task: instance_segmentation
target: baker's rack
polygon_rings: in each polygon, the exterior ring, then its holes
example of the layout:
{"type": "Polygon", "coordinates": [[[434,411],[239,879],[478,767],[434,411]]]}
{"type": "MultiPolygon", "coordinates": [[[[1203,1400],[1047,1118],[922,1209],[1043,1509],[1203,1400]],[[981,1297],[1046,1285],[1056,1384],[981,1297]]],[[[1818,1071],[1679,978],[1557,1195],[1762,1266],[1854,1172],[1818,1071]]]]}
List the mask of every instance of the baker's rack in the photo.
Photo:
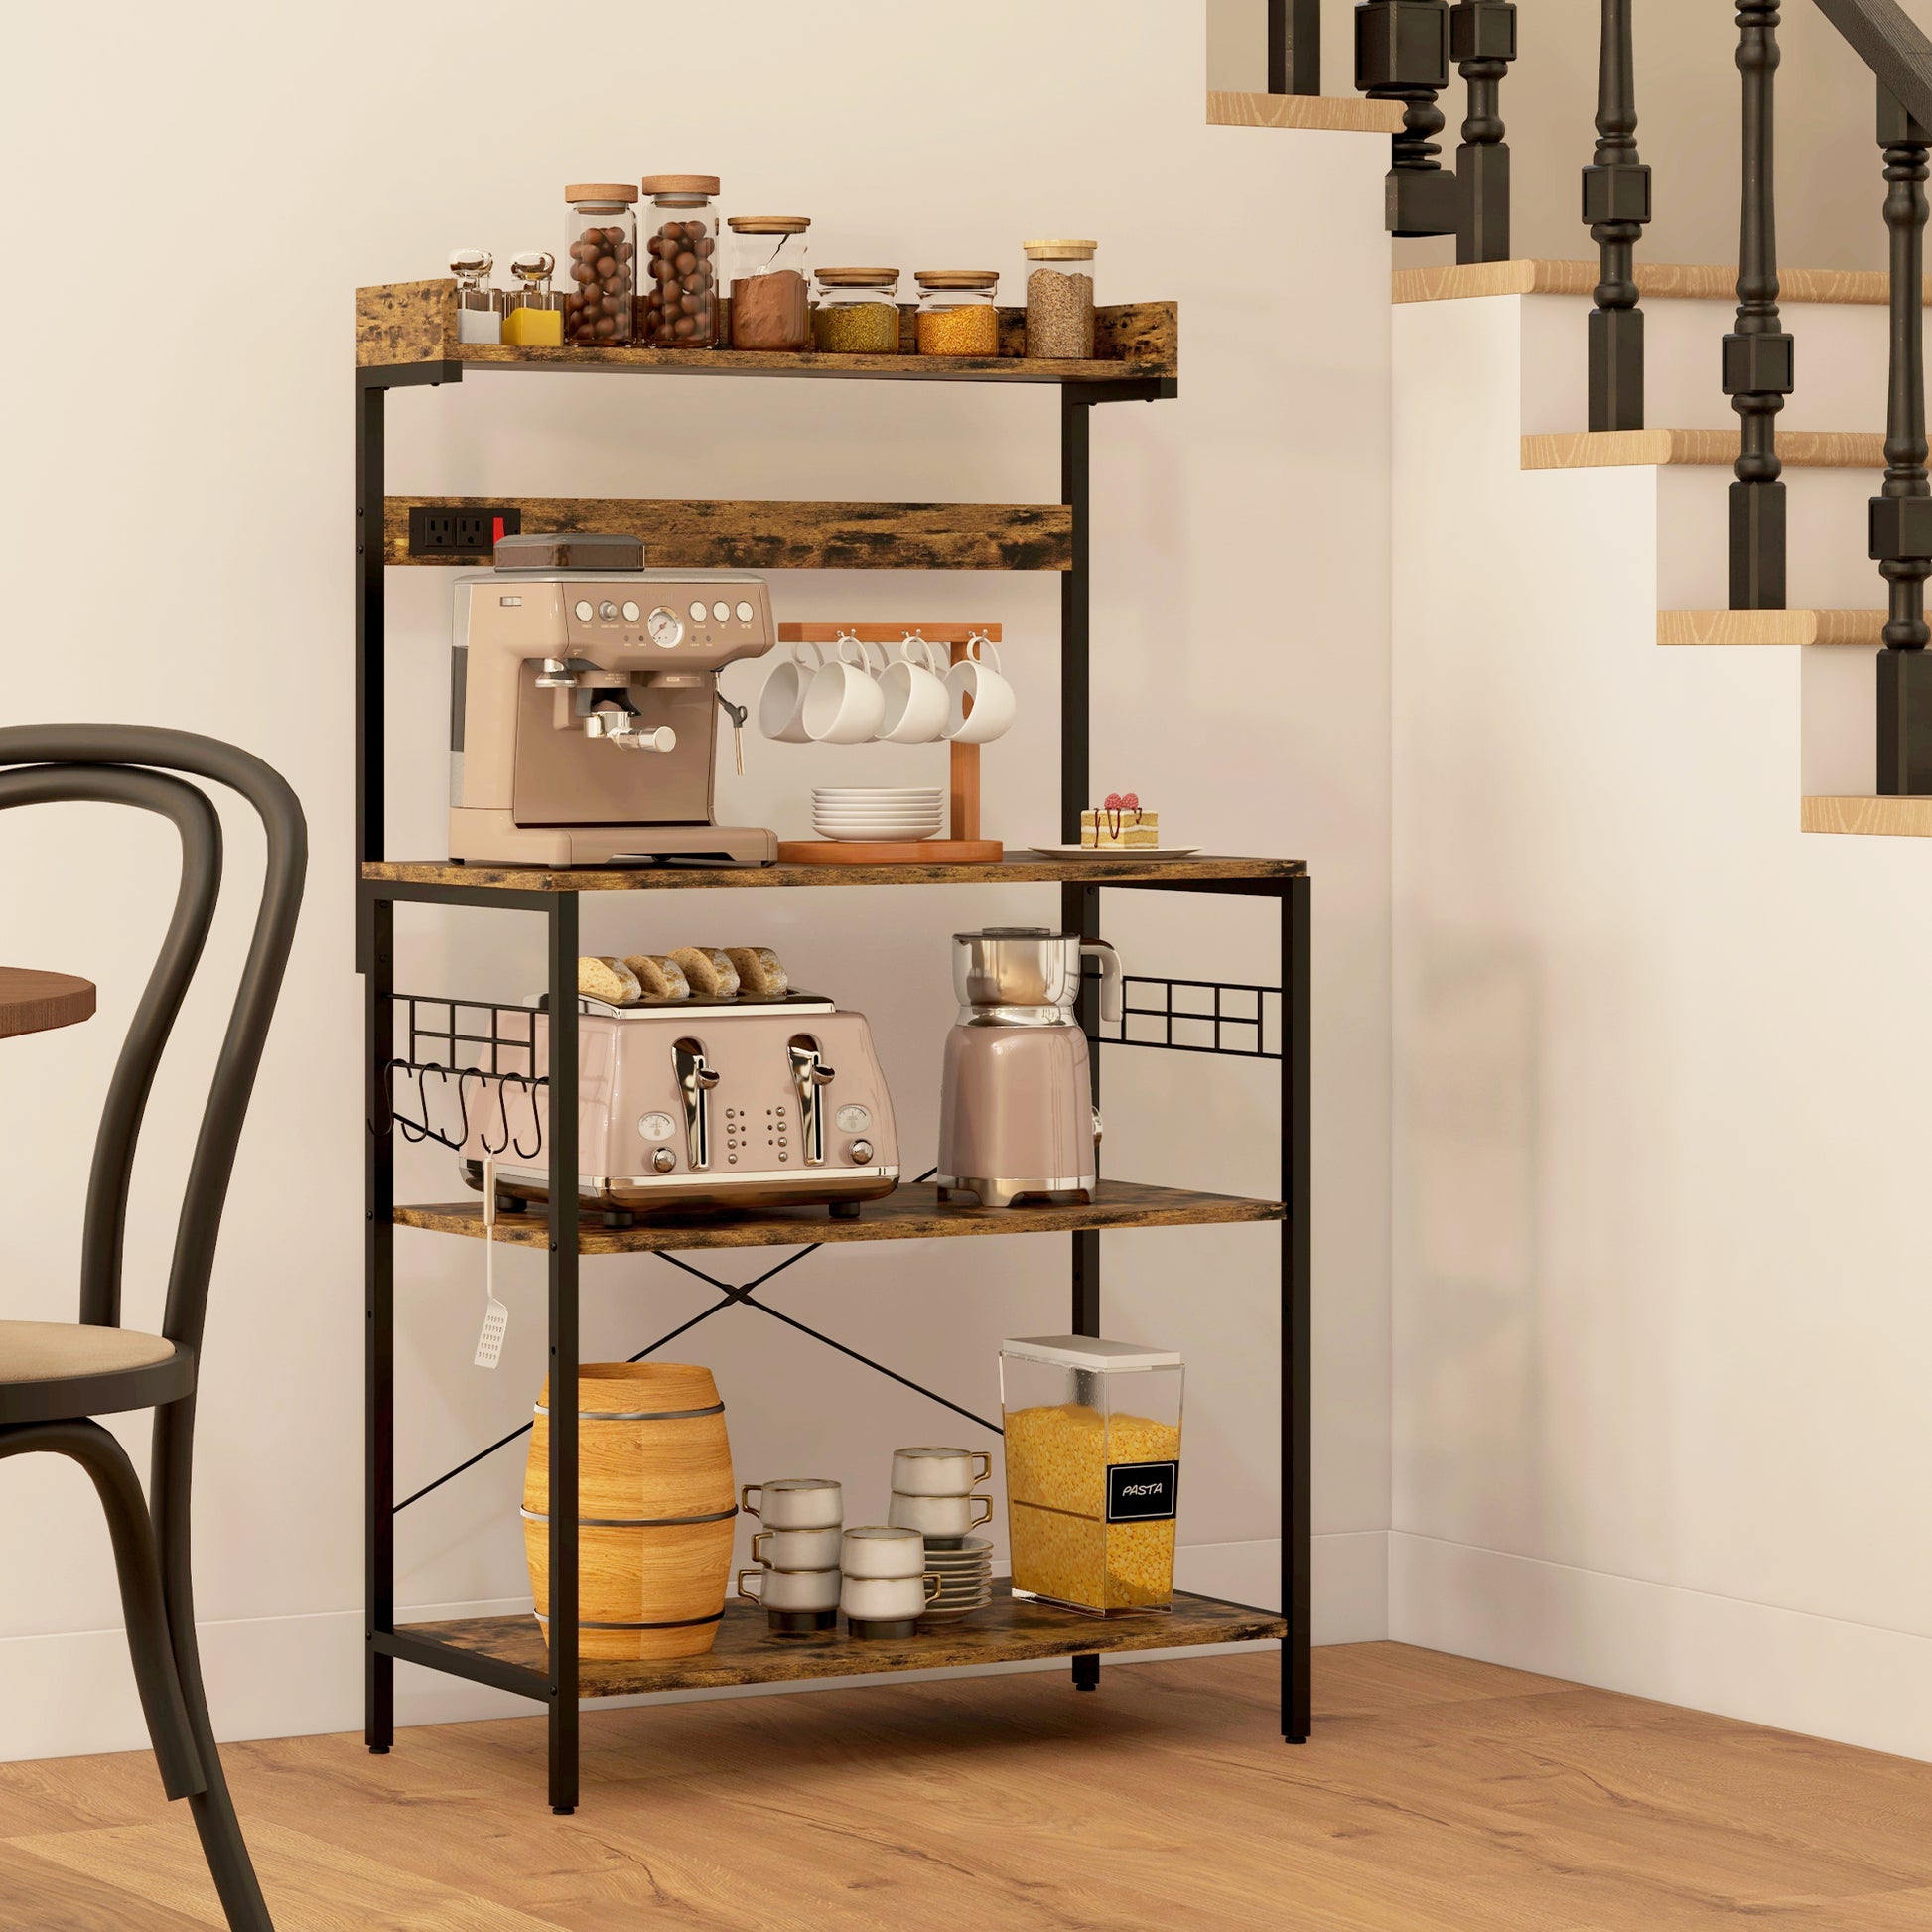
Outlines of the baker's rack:
{"type": "MultiPolygon", "coordinates": [[[[1061,581],[1061,839],[1073,843],[1088,802],[1090,445],[1096,405],[1167,400],[1177,394],[1177,309],[1165,302],[1102,309],[1092,361],[1027,361],[1022,311],[1001,310],[1001,354],[986,359],[515,346],[459,343],[452,282],[437,279],[358,292],[356,419],[358,966],[364,978],[366,1086],[366,1743],[379,1754],[394,1745],[393,1670],[398,1659],[527,1697],[548,1711],[550,1803],[561,1814],[577,1807],[581,1698],[1064,1657],[1078,1689],[1098,1688],[1100,1654],[1276,1638],[1282,1643],[1282,1734],[1297,1744],[1309,1736],[1309,880],[1301,862],[1273,859],[1010,856],[994,864],[614,870],[390,861],[385,855],[385,568],[487,563],[486,542],[469,556],[417,548],[421,528],[597,530],[635,533],[659,568],[1047,569],[1061,581]],[[1091,986],[1079,1011],[1091,1040],[1276,1062],[1281,1106],[1279,1198],[1252,1199],[1103,1178],[1093,1203],[1008,1214],[942,1205],[924,1182],[907,1183],[849,1222],[801,1207],[609,1226],[564,1189],[542,1209],[498,1220],[494,1238],[546,1252],[549,1374],[570,1379],[579,1360],[578,1275],[584,1257],[649,1253],[713,1286],[720,1300],[667,1335],[642,1342],[639,1360],[727,1308],[750,1307],[917,1390],[918,1384],[756,1297],[762,1284],[828,1246],[859,1240],[1068,1235],[1073,1331],[1101,1332],[1101,1233],[1128,1228],[1266,1222],[1279,1224],[1282,1405],[1282,1613],[1177,1591],[1172,1614],[1096,1619],[998,1596],[992,1608],[937,1635],[859,1644],[837,1633],[778,1642],[734,1604],[710,1653],[667,1663],[587,1663],[578,1653],[577,1524],[571,1511],[550,1520],[549,1647],[530,1616],[398,1626],[395,1613],[396,1516],[517,1438],[521,1429],[396,1500],[395,1227],[482,1238],[481,1203],[397,1204],[395,1147],[415,1137],[445,1145],[468,1116],[399,1110],[399,1076],[437,1070],[422,1043],[501,1053],[501,1015],[533,1010],[397,993],[393,980],[396,906],[457,904],[519,911],[543,918],[553,1060],[548,1075],[508,1069],[540,1098],[553,1172],[578,1172],[576,964],[583,893],[887,886],[969,889],[982,884],[1057,886],[1061,929],[1098,939],[1104,890],[1270,897],[1278,904],[1281,974],[1278,987],[1131,976],[1121,1033],[1104,1033],[1091,986]],[[1016,505],[413,498],[387,494],[383,424],[390,394],[489,375],[567,371],[611,374],[1016,384],[1043,388],[1056,408],[1062,483],[1057,503],[1016,505]],[[684,1257],[711,1247],[779,1247],[790,1252],[746,1284],[720,1282],[684,1257]],[[466,1036],[460,1012],[491,1015],[490,1033],[466,1036]],[[429,1006],[450,1008],[447,1028],[415,1026],[429,1006]]],[[[566,1405],[551,1418],[550,1493],[577,1492],[576,1414],[566,1405]]],[[[942,1391],[918,1390],[949,1411],[996,1429],[942,1391]]]]}

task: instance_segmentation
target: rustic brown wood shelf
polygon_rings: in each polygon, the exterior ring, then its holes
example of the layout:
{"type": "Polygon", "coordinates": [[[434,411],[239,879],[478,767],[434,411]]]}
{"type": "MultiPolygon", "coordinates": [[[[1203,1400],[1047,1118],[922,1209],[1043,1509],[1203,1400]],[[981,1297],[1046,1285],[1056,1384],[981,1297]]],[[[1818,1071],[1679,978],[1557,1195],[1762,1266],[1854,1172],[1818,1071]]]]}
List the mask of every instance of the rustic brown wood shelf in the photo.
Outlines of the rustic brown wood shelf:
{"type": "MultiPolygon", "coordinates": [[[[1275,1639],[1287,1633],[1285,1619],[1264,1610],[1176,1590],[1172,1611],[1101,1618],[1011,1598],[1006,1582],[999,1581],[991,1606],[974,1616],[905,1639],[856,1640],[845,1629],[785,1638],[768,1635],[763,1612],[742,1601],[728,1602],[714,1647],[701,1656],[658,1662],[580,1661],[579,1694],[603,1697],[803,1680],[908,1669],[932,1669],[1275,1639]]],[[[547,1643],[534,1615],[469,1619],[400,1626],[398,1637],[441,1646],[540,1677],[548,1671],[547,1643]]]]}
{"type": "MultiPolygon", "coordinates": [[[[727,376],[776,376],[1082,386],[1136,380],[1173,383],[1177,374],[1177,306],[1170,301],[1105,306],[1096,313],[1096,356],[1090,360],[1030,359],[1024,355],[1024,309],[1001,308],[1001,353],[992,357],[759,352],[727,349],[683,350],[640,347],[536,347],[459,343],[454,281],[446,278],[357,290],[357,362],[364,370],[438,363],[468,369],[539,369],[727,376]]],[[[901,350],[910,347],[911,311],[901,307],[901,350]]]]}
{"type": "MultiPolygon", "coordinates": [[[[580,1228],[579,1251],[582,1255],[1033,1234],[1080,1230],[1269,1222],[1284,1219],[1283,1202],[1103,1179],[1091,1204],[1001,1211],[940,1204],[933,1182],[906,1182],[883,1200],[865,1204],[858,1219],[832,1218],[823,1206],[764,1209],[736,1215],[655,1216],[628,1228],[606,1228],[588,1211],[580,1228]]],[[[484,1232],[480,1200],[442,1204],[397,1206],[393,1216],[398,1225],[481,1239],[484,1232]]],[[[525,1214],[499,1214],[494,1235],[498,1243],[544,1249],[549,1241],[548,1220],[540,1206],[525,1214]]]]}
{"type": "Polygon", "coordinates": [[[391,496],[384,500],[384,562],[391,565],[483,567],[487,555],[411,554],[409,535],[411,510],[471,511],[488,517],[516,511],[525,530],[628,534],[642,539],[651,568],[753,570],[830,569],[1066,571],[1071,560],[1071,510],[1064,504],[927,504],[707,500],[681,501],[535,498],[440,498],[391,496]]]}
{"type": "Polygon", "coordinates": [[[1306,874],[1305,862],[1282,859],[1202,856],[1185,860],[1154,861],[1126,857],[1091,860],[1031,856],[1017,847],[999,862],[957,865],[825,866],[540,868],[429,861],[371,861],[360,868],[364,881],[446,888],[550,893],[780,888],[819,886],[1049,883],[1073,881],[1101,885],[1211,882],[1278,881],[1306,874]]]}

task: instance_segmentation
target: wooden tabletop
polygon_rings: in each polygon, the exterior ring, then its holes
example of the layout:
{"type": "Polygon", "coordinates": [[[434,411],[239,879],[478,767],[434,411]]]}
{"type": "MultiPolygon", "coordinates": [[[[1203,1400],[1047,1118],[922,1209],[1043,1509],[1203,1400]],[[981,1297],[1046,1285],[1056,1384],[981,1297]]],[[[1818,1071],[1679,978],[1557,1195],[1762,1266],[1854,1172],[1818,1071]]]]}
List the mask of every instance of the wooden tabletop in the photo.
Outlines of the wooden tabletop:
{"type": "Polygon", "coordinates": [[[60,1028],[87,1020],[96,1010],[96,987],[85,979],[59,973],[0,966],[0,1038],[60,1028]]]}

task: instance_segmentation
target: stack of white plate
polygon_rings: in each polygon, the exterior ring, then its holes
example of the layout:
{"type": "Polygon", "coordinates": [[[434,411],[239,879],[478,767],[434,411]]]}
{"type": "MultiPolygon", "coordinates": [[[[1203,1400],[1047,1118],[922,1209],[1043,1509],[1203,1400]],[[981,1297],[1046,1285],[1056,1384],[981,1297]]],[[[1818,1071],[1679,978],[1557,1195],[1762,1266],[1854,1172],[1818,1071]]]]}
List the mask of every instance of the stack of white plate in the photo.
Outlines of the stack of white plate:
{"type": "Polygon", "coordinates": [[[992,1596],[992,1544],[986,1539],[969,1537],[962,1539],[926,1540],[926,1568],[940,1577],[939,1592],[923,1613],[924,1620],[945,1620],[965,1617],[989,1606],[992,1596]]]}
{"type": "Polygon", "coordinates": [[[813,824],[821,839],[858,842],[917,841],[936,835],[942,828],[945,801],[942,787],[818,787],[813,790],[813,824]]]}

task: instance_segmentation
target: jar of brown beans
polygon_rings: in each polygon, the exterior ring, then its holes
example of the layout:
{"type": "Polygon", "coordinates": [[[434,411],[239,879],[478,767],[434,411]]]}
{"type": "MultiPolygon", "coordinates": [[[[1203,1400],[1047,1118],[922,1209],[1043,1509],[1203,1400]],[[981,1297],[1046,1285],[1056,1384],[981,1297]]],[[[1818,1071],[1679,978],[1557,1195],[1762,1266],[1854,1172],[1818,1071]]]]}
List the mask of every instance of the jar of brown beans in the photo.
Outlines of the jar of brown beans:
{"type": "Polygon", "coordinates": [[[635,192],[628,184],[575,184],[566,188],[567,213],[563,263],[565,340],[568,345],[587,346],[628,345],[632,339],[637,265],[635,192]]]}
{"type": "Polygon", "coordinates": [[[644,208],[641,280],[637,306],[639,339],[649,346],[677,348],[709,348],[719,341],[717,177],[702,175],[660,175],[643,178],[644,208]]]}

